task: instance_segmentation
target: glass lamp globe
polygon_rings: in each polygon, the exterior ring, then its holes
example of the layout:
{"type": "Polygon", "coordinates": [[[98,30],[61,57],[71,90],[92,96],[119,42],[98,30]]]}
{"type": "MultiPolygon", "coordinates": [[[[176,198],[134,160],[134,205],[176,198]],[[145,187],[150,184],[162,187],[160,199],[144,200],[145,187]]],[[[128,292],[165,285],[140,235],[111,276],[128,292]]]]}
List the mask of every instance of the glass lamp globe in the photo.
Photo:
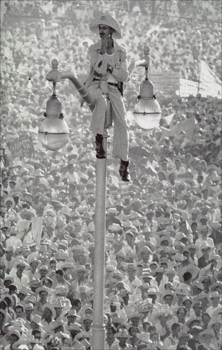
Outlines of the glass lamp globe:
{"type": "Polygon", "coordinates": [[[159,126],[159,124],[161,117],[161,109],[159,104],[154,95],[153,90],[153,84],[147,79],[142,82],[140,89],[140,94],[138,98],[138,102],[136,104],[134,108],[134,112],[133,112],[135,120],[139,127],[140,127],[145,130],[152,129],[159,126]]]}
{"type": "Polygon", "coordinates": [[[61,112],[61,103],[58,98],[53,94],[47,102],[46,113],[45,112],[46,118],[41,124],[39,130],[39,140],[44,147],[49,150],[55,151],[60,149],[66,145],[69,141],[69,129],[67,123],[63,120],[63,116],[61,112]]]}

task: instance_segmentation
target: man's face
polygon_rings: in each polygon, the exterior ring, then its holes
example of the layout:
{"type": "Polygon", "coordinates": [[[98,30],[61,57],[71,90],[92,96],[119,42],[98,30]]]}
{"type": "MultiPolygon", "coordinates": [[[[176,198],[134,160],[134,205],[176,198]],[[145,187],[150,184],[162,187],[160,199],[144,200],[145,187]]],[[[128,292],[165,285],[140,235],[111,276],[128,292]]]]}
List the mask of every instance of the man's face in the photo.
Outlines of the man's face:
{"type": "Polygon", "coordinates": [[[158,175],[160,181],[166,180],[165,179],[165,177],[164,173],[160,172],[158,175]]]}
{"type": "Polygon", "coordinates": [[[35,332],[34,337],[35,339],[40,340],[41,340],[41,332],[39,331],[40,332],[35,332]]]}
{"type": "Polygon", "coordinates": [[[9,228],[6,227],[2,228],[2,233],[5,235],[7,235],[8,231],[8,229],[9,228]]]}
{"type": "Polygon", "coordinates": [[[201,231],[202,236],[206,237],[208,233],[208,228],[206,227],[207,228],[203,228],[201,231]]]}
{"type": "Polygon", "coordinates": [[[16,183],[14,181],[10,181],[9,184],[9,185],[11,189],[15,187],[16,183]]]}
{"type": "Polygon", "coordinates": [[[50,269],[52,270],[56,270],[56,264],[57,266],[56,262],[52,261],[54,262],[50,262],[50,269]]]}
{"type": "Polygon", "coordinates": [[[86,319],[84,322],[85,330],[88,331],[90,330],[92,322],[91,320],[86,319]]]}
{"type": "Polygon", "coordinates": [[[135,337],[137,334],[137,330],[134,328],[132,328],[130,332],[132,337],[135,337]]]}
{"type": "MultiPolygon", "coordinates": [[[[192,223],[191,226],[192,232],[196,232],[197,231],[197,227],[198,227],[196,223],[192,223]]],[[[197,214],[193,214],[191,215],[195,215],[197,214]]]]}
{"type": "Polygon", "coordinates": [[[45,318],[51,318],[52,317],[52,313],[50,309],[46,308],[45,308],[43,312],[44,319],[45,318]]]}
{"type": "Polygon", "coordinates": [[[101,38],[105,36],[107,36],[111,34],[111,28],[108,26],[104,25],[100,24],[102,25],[99,25],[99,34],[101,38]]]}
{"type": "Polygon", "coordinates": [[[56,273],[56,278],[58,282],[62,282],[63,280],[63,276],[58,273],[56,273]]]}
{"type": "Polygon", "coordinates": [[[158,280],[162,279],[163,275],[163,273],[161,272],[157,272],[156,275],[156,280],[158,280]]]}
{"type": "Polygon", "coordinates": [[[200,315],[202,310],[202,309],[201,305],[197,304],[193,306],[193,310],[195,311],[196,315],[200,315]]]}
{"type": "Polygon", "coordinates": [[[16,308],[16,310],[15,310],[17,318],[20,317],[24,316],[23,315],[23,309],[21,308],[16,308]]]}
{"type": "Polygon", "coordinates": [[[195,284],[192,289],[193,289],[193,294],[196,295],[200,293],[201,292],[201,288],[200,290],[195,284]]]}
{"type": "Polygon", "coordinates": [[[38,262],[32,262],[30,265],[32,271],[37,269],[38,265],[38,262]]]}
{"type": "Polygon", "coordinates": [[[134,268],[128,268],[127,272],[128,272],[129,277],[133,278],[134,276],[135,278],[135,274],[136,272],[134,268]]]}
{"type": "Polygon", "coordinates": [[[154,334],[150,335],[150,339],[154,342],[158,342],[159,340],[159,334],[157,333],[152,333],[154,334]]]}
{"type": "Polygon", "coordinates": [[[45,301],[47,299],[48,293],[44,291],[40,293],[40,299],[45,301]]]}
{"type": "MultiPolygon", "coordinates": [[[[85,264],[87,261],[87,259],[85,255],[84,254],[80,254],[78,258],[78,260],[79,264],[84,265],[85,265],[85,264]]],[[[70,272],[69,270],[68,272],[70,272]]]]}
{"type": "Polygon", "coordinates": [[[35,252],[36,250],[36,246],[35,245],[31,247],[30,248],[31,252],[35,252]]]}
{"type": "Polygon", "coordinates": [[[173,296],[169,295],[166,295],[165,298],[165,303],[169,305],[171,305],[173,300],[173,296]]]}
{"type": "Polygon", "coordinates": [[[70,316],[71,315],[67,316],[68,322],[70,323],[74,323],[76,320],[77,316],[72,315],[70,316]]]}
{"type": "Polygon", "coordinates": [[[176,160],[175,163],[175,164],[178,170],[179,167],[180,169],[181,164],[180,160],[176,160]]]}
{"type": "Polygon", "coordinates": [[[42,269],[38,272],[40,272],[41,278],[47,277],[46,276],[48,271],[44,269],[42,269]]]}
{"type": "Polygon", "coordinates": [[[56,315],[57,317],[61,315],[62,311],[62,307],[58,306],[56,306],[55,308],[54,306],[56,313],[56,315]]]}
{"type": "Polygon", "coordinates": [[[19,265],[21,264],[17,265],[17,271],[18,273],[22,273],[24,271],[25,267],[24,265],[19,265]]]}
{"type": "Polygon", "coordinates": [[[144,251],[141,255],[143,259],[149,259],[150,253],[148,251],[144,251]]]}
{"type": "Polygon", "coordinates": [[[151,264],[150,266],[150,270],[153,271],[155,271],[157,267],[157,265],[155,264],[151,264]]]}
{"type": "Polygon", "coordinates": [[[152,220],[154,215],[154,213],[152,212],[148,212],[147,214],[147,218],[148,220],[152,220]]]}
{"type": "Polygon", "coordinates": [[[211,300],[213,305],[218,305],[218,304],[220,300],[220,296],[216,297],[212,297],[211,300]]]}
{"type": "Polygon", "coordinates": [[[184,255],[185,258],[186,256],[187,260],[190,256],[189,251],[184,251],[183,255],[184,255]]]}
{"type": "Polygon", "coordinates": [[[175,329],[174,331],[176,335],[177,333],[177,335],[181,332],[182,328],[179,324],[175,329]]]}
{"type": "Polygon", "coordinates": [[[7,251],[6,253],[6,257],[8,260],[12,260],[11,259],[13,255],[13,251],[7,251]]]}
{"type": "Polygon", "coordinates": [[[33,309],[26,309],[25,312],[26,317],[29,318],[30,318],[31,315],[33,311],[33,309]]]}
{"type": "Polygon", "coordinates": [[[209,248],[204,248],[203,247],[202,252],[205,257],[208,257],[209,253],[210,248],[209,250],[209,248]]]}
{"type": "Polygon", "coordinates": [[[143,282],[146,283],[150,284],[151,278],[149,277],[143,277],[143,282]]]}
{"type": "Polygon", "coordinates": [[[192,303],[190,300],[186,300],[183,304],[186,309],[191,307],[192,303]]]}
{"type": "Polygon", "coordinates": [[[114,336],[113,331],[110,327],[109,329],[108,327],[107,331],[106,335],[107,333],[107,338],[110,339],[114,339],[114,336]]]}
{"type": "Polygon", "coordinates": [[[17,335],[13,334],[11,334],[8,339],[10,344],[13,344],[19,340],[17,339],[19,339],[17,335]]]}
{"type": "Polygon", "coordinates": [[[127,234],[126,236],[126,240],[128,244],[128,245],[132,246],[134,243],[134,237],[131,235],[127,234]]]}
{"type": "Polygon", "coordinates": [[[77,272],[78,279],[84,279],[85,275],[85,271],[80,270],[78,271],[77,272]]]}
{"type": "Polygon", "coordinates": [[[174,173],[173,173],[169,175],[169,180],[171,181],[175,181],[176,177],[174,173]]]}

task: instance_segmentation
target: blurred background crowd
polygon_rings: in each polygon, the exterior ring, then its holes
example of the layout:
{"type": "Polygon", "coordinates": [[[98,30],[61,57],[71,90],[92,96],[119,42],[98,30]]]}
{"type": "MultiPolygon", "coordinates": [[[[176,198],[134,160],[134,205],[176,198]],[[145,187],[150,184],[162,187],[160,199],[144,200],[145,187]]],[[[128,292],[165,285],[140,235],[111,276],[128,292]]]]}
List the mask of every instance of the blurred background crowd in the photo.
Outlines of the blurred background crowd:
{"type": "MultiPolygon", "coordinates": [[[[7,0],[1,3],[2,42],[1,137],[1,186],[0,305],[0,349],[47,350],[90,349],[92,333],[95,188],[95,153],[92,135],[88,129],[90,116],[87,106],[80,107],[80,99],[72,85],[66,81],[58,84],[58,93],[63,105],[63,112],[70,128],[70,143],[61,150],[54,152],[44,150],[38,140],[38,127],[42,120],[47,100],[52,92],[52,86],[45,78],[52,58],[59,58],[61,70],[74,69],[82,82],[89,66],[87,54],[88,47],[99,39],[89,31],[89,23],[97,13],[110,12],[121,24],[123,36],[118,42],[125,46],[129,63],[142,56],[145,43],[149,46],[154,60],[153,70],[179,72],[185,79],[198,80],[198,63],[202,58],[217,76],[221,79],[221,2],[208,0],[150,1],[46,1],[7,0]]],[[[221,100],[214,98],[193,97],[183,98],[171,94],[158,98],[163,112],[160,127],[150,131],[139,130],[132,117],[132,112],[144,73],[142,67],[127,84],[124,94],[130,131],[130,171],[132,179],[130,184],[122,183],[119,178],[117,161],[111,158],[111,141],[108,148],[107,190],[105,304],[104,320],[106,329],[105,349],[158,350],[221,350],[221,311],[222,269],[220,256],[222,251],[221,232],[221,100]]]]}

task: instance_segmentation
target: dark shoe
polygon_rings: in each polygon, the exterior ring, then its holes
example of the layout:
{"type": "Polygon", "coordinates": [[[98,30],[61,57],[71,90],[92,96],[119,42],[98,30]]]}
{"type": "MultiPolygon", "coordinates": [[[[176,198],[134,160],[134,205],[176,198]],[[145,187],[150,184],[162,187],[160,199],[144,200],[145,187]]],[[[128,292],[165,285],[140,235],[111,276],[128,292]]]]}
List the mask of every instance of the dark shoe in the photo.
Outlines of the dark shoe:
{"type": "Polygon", "coordinates": [[[127,169],[129,165],[129,161],[125,161],[121,160],[119,171],[121,178],[122,176],[122,181],[128,182],[130,181],[130,177],[128,169],[127,169]]]}
{"type": "Polygon", "coordinates": [[[97,134],[96,137],[96,156],[98,159],[102,159],[106,158],[106,154],[105,151],[103,147],[103,136],[99,134],[97,134]]]}

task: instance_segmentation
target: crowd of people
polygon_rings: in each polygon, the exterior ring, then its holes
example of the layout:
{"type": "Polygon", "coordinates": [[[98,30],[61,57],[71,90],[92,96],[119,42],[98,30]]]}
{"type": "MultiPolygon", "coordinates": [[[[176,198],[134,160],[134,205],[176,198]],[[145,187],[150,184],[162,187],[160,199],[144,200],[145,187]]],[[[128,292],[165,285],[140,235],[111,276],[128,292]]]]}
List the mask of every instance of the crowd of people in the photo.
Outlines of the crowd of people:
{"type": "MultiPolygon", "coordinates": [[[[62,101],[64,114],[70,128],[70,142],[61,150],[54,152],[45,150],[38,140],[38,130],[52,87],[45,78],[50,68],[50,60],[55,57],[60,59],[59,69],[75,69],[80,76],[87,70],[87,49],[95,39],[88,26],[96,11],[95,6],[81,7],[81,2],[34,1],[4,1],[2,40],[2,96],[1,191],[0,222],[1,226],[0,267],[0,350],[46,350],[91,349],[93,320],[93,276],[95,229],[94,223],[95,203],[95,166],[96,162],[93,138],[89,130],[90,111],[87,106],[80,107],[79,97],[71,84],[64,82],[58,84],[57,92],[62,101]]],[[[220,119],[222,103],[217,98],[161,96],[162,117],[160,127],[150,131],[139,129],[130,115],[134,103],[130,96],[137,94],[140,81],[134,86],[129,80],[124,95],[129,118],[130,138],[130,162],[131,184],[123,183],[119,178],[117,161],[111,158],[112,145],[108,143],[107,178],[105,282],[104,317],[105,331],[105,350],[221,350],[222,243],[221,238],[221,130],[220,119]],[[175,126],[191,120],[194,126],[191,135],[185,131],[175,132],[175,126]]],[[[146,13],[142,14],[140,0],[128,11],[128,2],[114,2],[127,4],[126,8],[116,11],[124,30],[122,39],[130,59],[137,59],[142,49],[141,34],[146,29],[148,43],[164,69],[175,69],[175,61],[182,65],[187,78],[196,78],[193,62],[200,59],[200,43],[209,66],[220,76],[221,68],[217,46],[220,32],[216,25],[219,15],[217,2],[208,0],[208,10],[197,1],[189,2],[198,9],[196,16],[199,20],[215,20],[216,31],[203,30],[207,23],[199,21],[199,32],[184,18],[192,14],[190,7],[184,8],[185,1],[180,0],[175,10],[178,17],[183,14],[184,19],[156,17],[147,24],[146,13]]],[[[107,1],[95,1],[101,10],[107,11],[107,1]]],[[[162,3],[156,0],[156,12],[160,13],[162,3]]],[[[169,3],[164,10],[171,10],[169,3]]]]}

